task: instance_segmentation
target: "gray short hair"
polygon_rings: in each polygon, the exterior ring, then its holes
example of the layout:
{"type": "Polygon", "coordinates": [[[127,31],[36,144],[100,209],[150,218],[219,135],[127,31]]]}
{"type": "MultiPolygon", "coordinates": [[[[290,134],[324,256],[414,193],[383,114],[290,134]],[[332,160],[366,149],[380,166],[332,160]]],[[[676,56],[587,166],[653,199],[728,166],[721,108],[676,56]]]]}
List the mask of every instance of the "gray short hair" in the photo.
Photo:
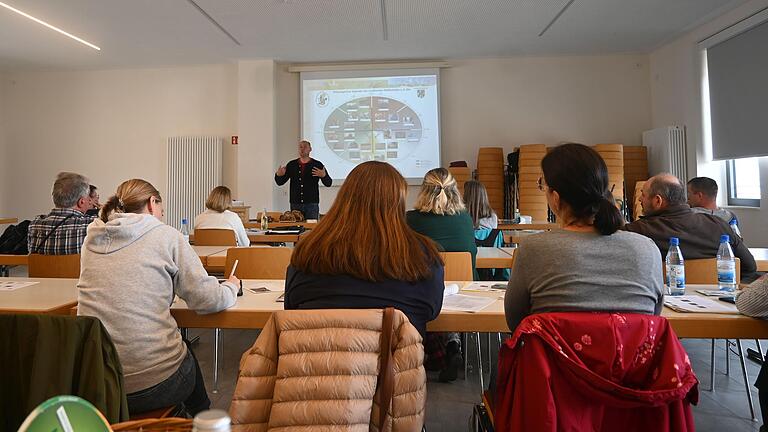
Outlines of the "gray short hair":
{"type": "Polygon", "coordinates": [[[58,174],[53,186],[52,195],[54,204],[58,208],[70,208],[75,206],[80,198],[88,197],[90,192],[90,181],[84,176],[76,173],[68,172],[62,172],[58,174]]]}
{"type": "Polygon", "coordinates": [[[655,176],[652,180],[649,186],[649,192],[651,196],[659,195],[670,205],[678,205],[686,203],[686,189],[682,184],[679,179],[670,174],[665,174],[663,175],[655,176]]]}

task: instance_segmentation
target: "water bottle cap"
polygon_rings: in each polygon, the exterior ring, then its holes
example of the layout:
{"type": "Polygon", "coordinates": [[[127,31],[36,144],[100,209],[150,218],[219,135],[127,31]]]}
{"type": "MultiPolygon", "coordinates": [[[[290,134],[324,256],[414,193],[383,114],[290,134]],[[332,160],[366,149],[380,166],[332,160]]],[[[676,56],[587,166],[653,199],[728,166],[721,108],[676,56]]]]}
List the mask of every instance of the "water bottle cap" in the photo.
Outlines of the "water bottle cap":
{"type": "Polygon", "coordinates": [[[729,221],[729,224],[732,225],[736,225],[737,223],[736,219],[733,219],[729,221]]]}
{"type": "Polygon", "coordinates": [[[720,242],[723,243],[729,243],[730,239],[729,235],[725,234],[724,234],[720,236],[720,242]]]}
{"type": "Polygon", "coordinates": [[[181,224],[187,224],[188,222],[189,221],[185,218],[183,218],[181,222],[183,223],[181,224]]]}
{"type": "Polygon", "coordinates": [[[679,238],[675,237],[671,237],[670,240],[670,245],[675,246],[679,245],[679,238]]]}

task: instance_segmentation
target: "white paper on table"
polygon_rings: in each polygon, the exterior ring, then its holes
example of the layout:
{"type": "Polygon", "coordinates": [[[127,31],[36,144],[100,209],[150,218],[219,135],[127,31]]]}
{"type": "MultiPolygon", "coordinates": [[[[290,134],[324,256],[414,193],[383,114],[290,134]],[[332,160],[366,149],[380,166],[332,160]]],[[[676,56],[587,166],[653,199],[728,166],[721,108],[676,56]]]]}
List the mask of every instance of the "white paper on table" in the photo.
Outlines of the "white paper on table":
{"type": "Polygon", "coordinates": [[[0,281],[0,292],[5,291],[11,291],[15,290],[36,284],[40,283],[36,281],[0,281]]]}
{"type": "Polygon", "coordinates": [[[493,298],[473,296],[458,294],[452,294],[454,295],[444,296],[442,310],[472,312],[478,312],[495,302],[497,299],[493,298]]]}
{"type": "Polygon", "coordinates": [[[730,291],[713,290],[699,289],[695,291],[701,295],[715,297],[734,296],[738,293],[736,292],[730,291]]]}
{"type": "Polygon", "coordinates": [[[243,286],[244,290],[253,293],[252,289],[257,290],[260,288],[265,288],[269,291],[274,292],[283,292],[285,289],[285,281],[281,280],[243,280],[243,286]]]}
{"type": "Polygon", "coordinates": [[[463,288],[464,291],[487,292],[496,292],[500,291],[502,292],[506,291],[507,285],[506,283],[498,282],[472,282],[463,288]]]}
{"type": "Polygon", "coordinates": [[[708,298],[696,295],[683,295],[681,296],[665,296],[664,301],[665,306],[679,312],[708,313],[739,313],[735,305],[713,300],[708,298]]]}
{"type": "Polygon", "coordinates": [[[460,288],[458,284],[453,283],[451,284],[446,284],[445,287],[443,297],[451,295],[458,294],[460,288]]]}

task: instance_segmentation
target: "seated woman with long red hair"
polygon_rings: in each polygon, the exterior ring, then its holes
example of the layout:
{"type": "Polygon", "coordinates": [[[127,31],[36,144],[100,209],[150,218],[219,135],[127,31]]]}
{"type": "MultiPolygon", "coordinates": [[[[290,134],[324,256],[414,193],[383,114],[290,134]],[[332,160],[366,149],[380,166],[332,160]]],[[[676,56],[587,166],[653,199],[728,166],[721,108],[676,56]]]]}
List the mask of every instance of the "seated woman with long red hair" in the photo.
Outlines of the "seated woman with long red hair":
{"type": "Polygon", "coordinates": [[[329,211],[314,229],[296,245],[286,277],[285,309],[372,308],[394,307],[402,311],[418,331],[425,336],[427,322],[437,317],[441,310],[444,290],[444,273],[443,264],[435,244],[428,238],[410,229],[405,220],[405,202],[407,184],[401,174],[392,166],[383,162],[370,161],[358,165],[348,175],[329,211]]]}

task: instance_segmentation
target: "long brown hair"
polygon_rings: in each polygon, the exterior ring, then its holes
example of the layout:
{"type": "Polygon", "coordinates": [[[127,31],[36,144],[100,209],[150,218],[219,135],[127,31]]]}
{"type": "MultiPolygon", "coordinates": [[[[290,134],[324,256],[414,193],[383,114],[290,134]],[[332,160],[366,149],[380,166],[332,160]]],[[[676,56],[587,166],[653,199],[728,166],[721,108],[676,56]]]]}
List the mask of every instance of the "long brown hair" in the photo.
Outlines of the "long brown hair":
{"type": "Polygon", "coordinates": [[[118,212],[121,213],[137,213],[142,211],[152,197],[155,197],[159,203],[162,199],[158,190],[150,183],[141,179],[130,179],[120,184],[117,189],[116,194],[110,197],[101,209],[100,217],[104,222],[108,222],[110,214],[118,212]]]}
{"type": "Polygon", "coordinates": [[[464,199],[467,210],[472,219],[475,228],[478,229],[480,219],[492,217],[493,213],[493,210],[489,203],[487,192],[483,184],[474,180],[465,182],[464,187],[464,199]]]}
{"type": "Polygon", "coordinates": [[[414,232],[407,224],[405,218],[405,200],[407,185],[401,174],[392,166],[384,162],[370,161],[358,165],[350,173],[341,187],[330,210],[314,229],[297,243],[291,258],[291,266],[308,273],[335,275],[349,275],[356,278],[376,282],[390,279],[412,282],[431,278],[433,266],[443,264],[433,240],[414,232]]]}

